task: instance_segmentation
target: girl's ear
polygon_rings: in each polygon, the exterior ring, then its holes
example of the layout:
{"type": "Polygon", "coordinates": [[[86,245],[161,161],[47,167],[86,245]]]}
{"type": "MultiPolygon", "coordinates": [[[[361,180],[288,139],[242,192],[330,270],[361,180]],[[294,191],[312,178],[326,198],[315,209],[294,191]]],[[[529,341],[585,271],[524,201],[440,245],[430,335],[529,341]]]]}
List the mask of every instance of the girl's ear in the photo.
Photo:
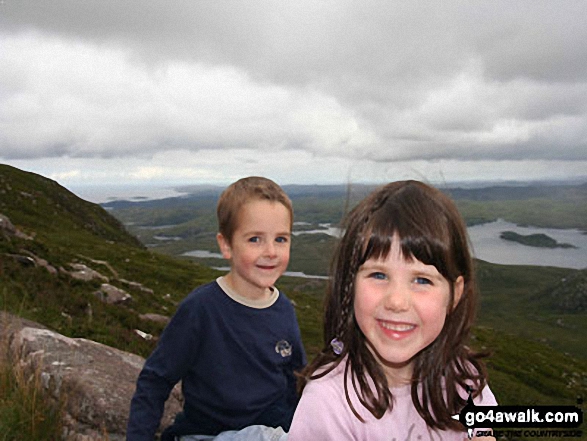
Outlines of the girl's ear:
{"type": "Polygon", "coordinates": [[[453,302],[452,309],[454,309],[458,304],[461,298],[464,291],[464,280],[463,276],[459,276],[454,283],[453,296],[453,302]]]}
{"type": "Polygon", "coordinates": [[[216,237],[218,245],[222,254],[225,259],[230,260],[231,258],[232,252],[231,247],[229,242],[221,233],[217,233],[216,237]]]}

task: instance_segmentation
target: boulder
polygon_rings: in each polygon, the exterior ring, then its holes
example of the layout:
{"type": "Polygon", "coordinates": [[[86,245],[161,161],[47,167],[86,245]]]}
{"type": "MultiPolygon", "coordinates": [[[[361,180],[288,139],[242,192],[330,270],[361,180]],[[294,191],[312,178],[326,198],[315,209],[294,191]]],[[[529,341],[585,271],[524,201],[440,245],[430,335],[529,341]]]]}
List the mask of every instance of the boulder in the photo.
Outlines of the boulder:
{"type": "Polygon", "coordinates": [[[163,315],[155,313],[148,313],[139,315],[139,319],[146,321],[150,321],[158,323],[165,325],[170,321],[170,317],[163,315]]]}
{"type": "Polygon", "coordinates": [[[37,266],[44,268],[51,274],[53,275],[57,275],[58,271],[57,270],[54,266],[50,265],[48,261],[35,255],[35,254],[27,250],[23,250],[23,252],[32,258],[37,266]]]}
{"type": "Polygon", "coordinates": [[[154,294],[154,291],[151,289],[146,287],[140,283],[139,282],[129,281],[125,279],[118,279],[119,282],[130,287],[131,288],[150,294],[154,294]]]}
{"type": "Polygon", "coordinates": [[[98,279],[104,282],[108,282],[110,280],[105,276],[83,264],[79,263],[71,263],[70,267],[74,270],[70,272],[62,269],[62,272],[68,274],[73,278],[78,280],[87,281],[98,279]]]}
{"type": "Polygon", "coordinates": [[[100,288],[95,294],[99,299],[106,303],[111,304],[115,304],[128,303],[132,300],[132,296],[130,294],[123,290],[107,283],[103,283],[100,288]]]}
{"type": "MultiPolygon", "coordinates": [[[[69,441],[124,440],[131,398],[134,393],[137,377],[144,363],[144,358],[96,342],[80,338],[69,338],[36,324],[29,322],[18,323],[19,319],[12,318],[2,326],[2,334],[9,334],[11,356],[25,368],[40,372],[42,385],[48,389],[54,398],[65,397],[65,427],[63,439],[69,441]]],[[[177,412],[181,410],[181,394],[177,385],[166,404],[165,415],[162,421],[162,426],[169,425],[177,412]]]]}
{"type": "Polygon", "coordinates": [[[21,239],[32,240],[33,238],[27,234],[23,233],[14,226],[8,217],[0,213],[0,232],[5,234],[8,236],[14,236],[21,239]]]}

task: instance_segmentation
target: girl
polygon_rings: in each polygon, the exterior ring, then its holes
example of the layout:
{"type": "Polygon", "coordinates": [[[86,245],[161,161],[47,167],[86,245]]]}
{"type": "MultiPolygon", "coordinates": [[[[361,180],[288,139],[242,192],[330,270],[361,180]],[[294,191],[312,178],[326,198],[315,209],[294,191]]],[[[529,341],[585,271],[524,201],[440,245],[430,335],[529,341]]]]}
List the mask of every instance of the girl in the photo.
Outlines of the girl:
{"type": "Polygon", "coordinates": [[[451,417],[464,408],[471,388],[474,404],[495,405],[495,399],[488,387],[485,368],[478,358],[465,344],[473,322],[477,296],[472,259],[469,250],[465,225],[453,202],[438,190],[416,181],[390,183],[372,193],[350,212],[344,224],[345,232],[334,256],[325,308],[324,326],[325,348],[306,369],[299,385],[303,393],[292,423],[288,441],[327,440],[462,440],[467,438],[465,427],[451,417]]]}

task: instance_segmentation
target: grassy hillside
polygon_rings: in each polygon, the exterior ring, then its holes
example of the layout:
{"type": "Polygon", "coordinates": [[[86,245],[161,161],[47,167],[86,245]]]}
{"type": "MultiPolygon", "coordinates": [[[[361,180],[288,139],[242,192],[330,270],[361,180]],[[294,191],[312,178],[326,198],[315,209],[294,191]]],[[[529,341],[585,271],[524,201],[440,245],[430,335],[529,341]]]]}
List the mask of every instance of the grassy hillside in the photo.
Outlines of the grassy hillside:
{"type": "MultiPolygon", "coordinates": [[[[68,336],[88,338],[145,356],[152,350],[163,325],[139,318],[144,313],[172,314],[178,302],[194,287],[217,277],[219,272],[185,259],[180,259],[146,248],[103,208],[81,200],[56,183],[43,177],[0,165],[0,210],[27,238],[0,231],[0,308],[44,324],[68,336]],[[94,294],[102,282],[75,280],[69,274],[72,263],[82,263],[108,277],[110,283],[126,290],[133,296],[128,305],[110,305],[102,302],[94,294]],[[57,270],[53,274],[39,263],[31,262],[32,256],[46,261],[57,270]],[[156,338],[147,341],[136,334],[135,329],[151,334],[156,338]],[[153,292],[127,284],[124,280],[139,283],[153,292]]],[[[483,300],[471,345],[479,349],[489,349],[493,354],[488,361],[491,386],[501,404],[574,404],[577,396],[587,397],[586,312],[582,310],[552,309],[552,302],[558,303],[561,295],[574,295],[576,289],[566,283],[562,294],[557,294],[563,279],[584,283],[579,271],[556,268],[513,267],[480,263],[478,270],[483,300]]],[[[277,283],[295,302],[303,339],[310,358],[321,349],[321,306],[325,285],[324,280],[284,277],[277,283]]],[[[160,210],[156,224],[167,226],[165,234],[176,234],[168,225],[179,221],[194,222],[193,236],[208,234],[208,242],[214,244],[208,228],[215,222],[208,210],[216,202],[210,197],[184,212],[183,217],[160,210]]],[[[305,243],[300,235],[294,241],[294,251],[310,271],[318,271],[328,259],[334,239],[324,236],[319,248],[314,239],[305,243]]],[[[317,222],[327,221],[344,210],[344,199],[332,199],[324,213],[319,212],[320,203],[315,195],[299,196],[317,222]]],[[[131,204],[123,210],[134,210],[137,206],[131,204]]]]}
{"type": "MultiPolygon", "coordinates": [[[[153,252],[146,248],[102,207],[82,200],[52,180],[5,165],[0,165],[0,213],[8,218],[27,238],[19,237],[0,231],[0,309],[37,321],[68,336],[88,338],[145,356],[151,352],[164,325],[139,318],[141,314],[154,313],[168,316],[172,315],[178,302],[193,288],[216,278],[222,273],[196,263],[153,252]],[[87,281],[76,280],[66,273],[72,271],[71,264],[83,264],[109,278],[109,283],[125,290],[133,297],[129,305],[110,305],[99,300],[95,294],[103,282],[99,280],[87,281]],[[155,339],[145,340],[135,333],[135,329],[154,335],[155,339]],[[42,259],[57,271],[54,275],[42,265],[33,262],[42,259]],[[140,289],[137,283],[149,291],[140,289]]],[[[291,278],[281,285],[309,317],[317,317],[323,286],[308,285],[305,279],[291,278]]],[[[306,330],[309,351],[316,350],[320,337],[314,322],[301,327],[306,330]]]]}

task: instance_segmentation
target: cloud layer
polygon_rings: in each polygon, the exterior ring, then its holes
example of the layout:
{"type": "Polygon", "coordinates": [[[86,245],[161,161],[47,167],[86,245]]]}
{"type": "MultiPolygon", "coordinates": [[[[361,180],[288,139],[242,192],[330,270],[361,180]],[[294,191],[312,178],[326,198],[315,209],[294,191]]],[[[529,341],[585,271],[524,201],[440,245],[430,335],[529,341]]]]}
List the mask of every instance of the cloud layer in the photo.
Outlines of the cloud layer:
{"type": "Polygon", "coordinates": [[[69,179],[84,178],[88,164],[101,164],[106,174],[113,164],[127,164],[126,177],[173,177],[189,163],[193,179],[213,179],[224,166],[226,178],[239,173],[234,157],[241,157],[240,171],[249,169],[253,173],[280,170],[279,158],[300,165],[299,177],[322,169],[343,181],[350,170],[373,168],[379,177],[399,164],[424,170],[439,164],[457,178],[460,163],[463,177],[470,175],[471,164],[491,164],[497,179],[507,169],[533,164],[531,177],[556,177],[545,164],[553,161],[570,174],[586,176],[587,156],[587,51],[586,2],[577,0],[553,3],[549,1],[436,2],[264,1],[179,1],[171,2],[58,0],[47,2],[5,0],[0,7],[0,160],[16,163],[66,159],[70,165],[48,172],[69,179]],[[316,169],[303,166],[303,160],[316,162],[316,169]],[[224,162],[213,159],[221,151],[224,162]]]}

